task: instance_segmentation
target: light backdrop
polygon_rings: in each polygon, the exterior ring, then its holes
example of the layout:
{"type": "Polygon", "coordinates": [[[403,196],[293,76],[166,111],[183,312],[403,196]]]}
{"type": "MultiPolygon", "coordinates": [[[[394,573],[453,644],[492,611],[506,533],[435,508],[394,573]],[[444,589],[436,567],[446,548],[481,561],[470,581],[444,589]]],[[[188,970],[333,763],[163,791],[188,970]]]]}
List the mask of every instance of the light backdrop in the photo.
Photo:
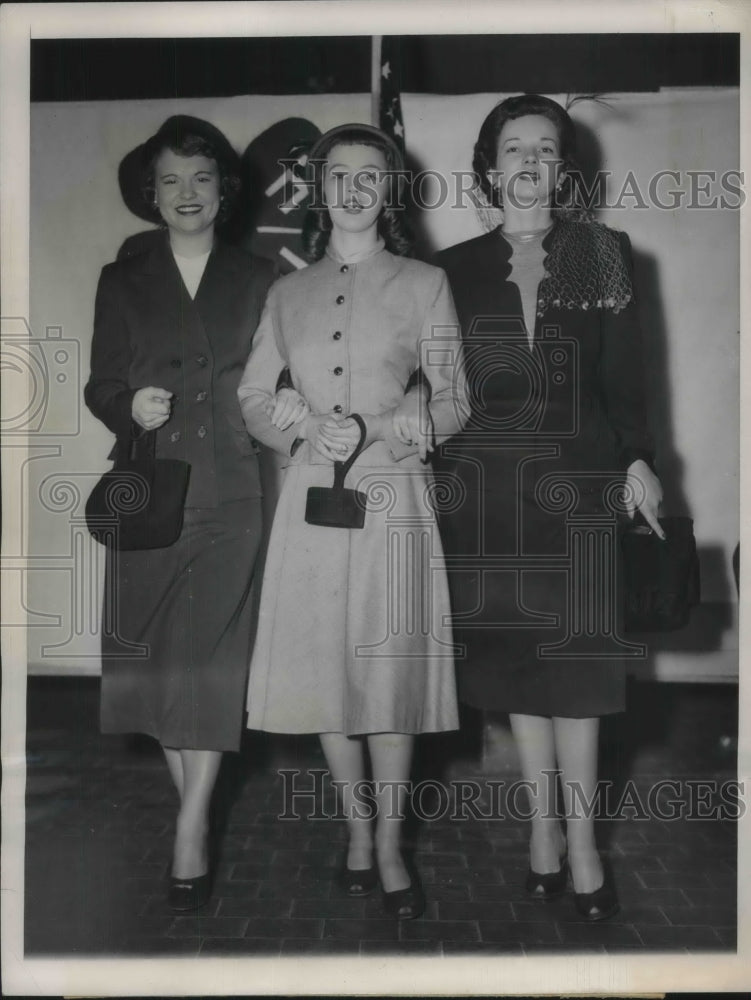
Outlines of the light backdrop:
{"type": "MultiPolygon", "coordinates": [[[[29,613],[29,670],[40,673],[99,672],[98,624],[104,551],[86,534],[82,508],[92,484],[106,467],[112,436],[83,406],[81,392],[87,378],[94,298],[99,271],[126,237],[149,227],[126,209],[117,186],[117,164],[172,113],[187,113],[210,120],[221,129],[240,152],[268,126],[286,117],[306,117],[322,130],[345,121],[369,120],[370,95],[258,96],[210,99],[38,104],[31,107],[31,325],[39,370],[46,368],[50,396],[36,418],[39,423],[25,468],[28,491],[28,523],[23,527],[27,573],[9,568],[3,584],[17,594],[18,621],[29,613]]],[[[627,196],[620,207],[602,212],[601,221],[630,233],[635,255],[637,290],[646,337],[647,375],[660,470],[666,488],[668,513],[686,512],[693,516],[702,562],[704,603],[723,610],[714,640],[656,656],[656,675],[673,678],[725,678],[737,673],[736,594],[730,559],[738,541],[739,365],[739,212],[726,208],[637,209],[627,196]]],[[[580,128],[583,165],[612,171],[608,189],[613,199],[621,192],[630,170],[644,192],[657,170],[680,170],[687,191],[686,170],[730,171],[738,168],[739,97],[737,89],[680,90],[624,95],[575,105],[571,112],[580,128]]],[[[444,97],[406,94],[403,103],[408,150],[416,167],[443,173],[470,170],[472,148],[481,121],[502,94],[444,97]]],[[[427,244],[436,250],[482,232],[474,209],[452,207],[451,201],[421,215],[427,244]]],[[[429,179],[422,193],[431,201],[431,188],[429,179]]]]}

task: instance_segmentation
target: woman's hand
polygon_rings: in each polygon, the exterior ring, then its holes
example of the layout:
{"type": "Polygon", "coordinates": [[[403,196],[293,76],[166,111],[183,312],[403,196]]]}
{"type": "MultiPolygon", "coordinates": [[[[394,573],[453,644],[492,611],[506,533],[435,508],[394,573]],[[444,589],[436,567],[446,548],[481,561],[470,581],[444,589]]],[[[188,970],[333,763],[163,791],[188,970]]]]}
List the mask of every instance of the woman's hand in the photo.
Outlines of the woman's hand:
{"type": "MultiPolygon", "coordinates": [[[[316,416],[309,413],[303,420],[299,436],[309,441],[318,452],[333,461],[344,462],[349,458],[359,443],[361,435],[359,426],[355,420],[349,417],[335,417],[331,415],[316,416]]],[[[367,430],[364,448],[382,436],[382,425],[379,417],[363,417],[367,430]]]]}
{"type": "MultiPolygon", "coordinates": [[[[329,420],[321,427],[320,435],[331,453],[335,456],[335,460],[342,462],[348,459],[358,446],[361,436],[360,428],[356,421],[350,417],[329,418],[329,420]]],[[[369,443],[368,438],[366,434],[366,442],[369,443]]]]}
{"type": "Polygon", "coordinates": [[[427,459],[428,453],[434,451],[434,430],[432,418],[424,392],[418,387],[410,390],[393,412],[392,424],[395,436],[406,445],[417,445],[420,457],[424,463],[427,459]]]}
{"type": "Polygon", "coordinates": [[[309,412],[309,407],[304,397],[292,388],[281,388],[269,402],[266,411],[274,426],[283,431],[294,424],[300,423],[309,412]]]}
{"type": "Polygon", "coordinates": [[[637,508],[649,525],[663,541],[666,536],[659,523],[658,516],[659,508],[663,498],[662,486],[658,478],[643,459],[638,459],[628,467],[626,478],[627,512],[629,517],[633,519],[635,512],[637,508]]]}
{"type": "Polygon", "coordinates": [[[337,419],[330,414],[318,415],[308,413],[302,420],[298,434],[301,439],[307,440],[316,451],[332,461],[345,461],[348,456],[347,442],[351,436],[347,434],[341,435],[339,429],[337,419]]]}
{"type": "Polygon", "coordinates": [[[166,390],[155,387],[145,387],[136,391],[132,400],[132,418],[140,426],[148,431],[154,430],[162,426],[169,418],[171,411],[171,402],[173,394],[166,390]]]}

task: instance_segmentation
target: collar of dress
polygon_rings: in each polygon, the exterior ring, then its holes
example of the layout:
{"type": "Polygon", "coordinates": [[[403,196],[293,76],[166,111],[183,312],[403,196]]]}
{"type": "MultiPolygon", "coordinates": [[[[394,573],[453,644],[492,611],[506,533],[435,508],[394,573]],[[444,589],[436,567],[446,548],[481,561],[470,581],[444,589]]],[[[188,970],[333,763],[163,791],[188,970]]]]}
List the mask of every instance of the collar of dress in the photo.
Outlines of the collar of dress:
{"type": "Polygon", "coordinates": [[[373,257],[381,252],[385,249],[385,244],[383,238],[379,237],[375,245],[363,251],[358,251],[354,254],[342,255],[334,251],[329,244],[325,252],[327,256],[336,262],[352,264],[360,263],[373,257]]]}

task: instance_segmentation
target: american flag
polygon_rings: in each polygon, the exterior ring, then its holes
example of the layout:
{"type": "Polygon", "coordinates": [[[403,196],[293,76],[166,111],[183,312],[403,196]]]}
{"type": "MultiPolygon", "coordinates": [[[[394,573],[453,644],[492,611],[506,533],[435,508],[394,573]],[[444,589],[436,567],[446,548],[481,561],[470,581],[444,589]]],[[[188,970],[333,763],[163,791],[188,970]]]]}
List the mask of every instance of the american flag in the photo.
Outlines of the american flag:
{"type": "Polygon", "coordinates": [[[381,36],[379,46],[374,38],[374,56],[378,53],[378,123],[380,128],[394,139],[404,155],[405,149],[405,134],[400,95],[401,85],[401,68],[400,61],[401,39],[397,36],[381,36]]]}

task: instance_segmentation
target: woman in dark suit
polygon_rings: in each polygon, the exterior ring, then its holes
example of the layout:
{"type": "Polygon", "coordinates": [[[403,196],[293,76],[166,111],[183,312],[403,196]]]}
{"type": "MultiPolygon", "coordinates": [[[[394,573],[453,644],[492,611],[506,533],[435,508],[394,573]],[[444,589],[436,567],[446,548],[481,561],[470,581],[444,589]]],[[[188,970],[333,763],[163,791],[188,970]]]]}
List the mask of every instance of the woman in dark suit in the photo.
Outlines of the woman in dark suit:
{"type": "Polygon", "coordinates": [[[548,98],[530,95],[504,100],[485,118],[475,148],[473,168],[487,201],[504,213],[500,228],[441,252],[435,260],[448,274],[462,327],[472,416],[463,433],[443,447],[443,462],[461,499],[442,521],[450,561],[455,631],[467,654],[456,663],[460,697],[472,706],[509,712],[532,807],[528,892],[547,899],[564,891],[570,869],[578,913],[586,920],[604,919],[616,912],[618,903],[596,849],[593,816],[586,806],[596,791],[599,717],[624,710],[624,645],[613,622],[615,514],[611,507],[618,494],[624,514],[638,508],[661,538],[657,514],[662,488],[651,467],[652,445],[646,422],[640,334],[634,295],[628,237],[592,221],[575,208],[574,126],[566,111],[548,98]],[[555,802],[555,771],[560,771],[567,835],[561,829],[555,802]]]}
{"type": "Polygon", "coordinates": [[[103,267],[97,292],[90,378],[84,393],[89,409],[117,436],[116,450],[142,446],[147,435],[155,434],[155,455],[187,461],[191,468],[182,535],[171,547],[147,551],[109,551],[102,638],[101,725],[105,733],[143,732],[159,740],[180,799],[168,902],[175,909],[194,909],[209,899],[208,819],[210,801],[223,751],[239,749],[251,637],[251,581],[261,534],[261,494],[255,445],[245,431],[236,391],[273,271],[273,265],[220,242],[214,230],[228,218],[239,187],[238,157],[222,133],[205,121],[181,115],[169,119],[140,149],[144,206],[163,231],[144,252],[103,267]]]}

